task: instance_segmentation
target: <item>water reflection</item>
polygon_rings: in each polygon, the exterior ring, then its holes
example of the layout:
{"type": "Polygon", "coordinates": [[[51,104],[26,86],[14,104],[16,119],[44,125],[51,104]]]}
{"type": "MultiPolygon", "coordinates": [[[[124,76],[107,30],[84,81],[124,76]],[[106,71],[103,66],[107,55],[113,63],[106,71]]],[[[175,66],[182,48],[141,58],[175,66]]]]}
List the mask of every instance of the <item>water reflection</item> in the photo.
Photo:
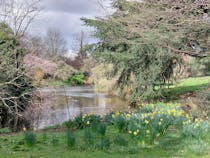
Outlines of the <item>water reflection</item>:
{"type": "Polygon", "coordinates": [[[103,115],[107,113],[107,112],[119,110],[126,110],[127,108],[127,102],[116,96],[111,96],[107,94],[99,93],[95,93],[94,89],[90,86],[85,86],[87,87],[76,87],[52,88],[45,88],[41,90],[45,94],[52,94],[48,98],[49,104],[48,108],[44,108],[43,112],[42,110],[42,115],[39,121],[39,125],[38,128],[42,128],[53,125],[59,124],[72,118],[80,114],[98,114],[103,115]]]}

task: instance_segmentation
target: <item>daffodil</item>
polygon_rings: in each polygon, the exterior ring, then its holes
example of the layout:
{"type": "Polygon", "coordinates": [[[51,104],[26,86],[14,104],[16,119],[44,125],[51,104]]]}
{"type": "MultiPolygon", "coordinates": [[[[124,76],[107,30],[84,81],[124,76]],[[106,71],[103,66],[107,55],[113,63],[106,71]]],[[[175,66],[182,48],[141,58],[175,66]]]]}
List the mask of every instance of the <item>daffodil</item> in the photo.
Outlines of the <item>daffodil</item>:
{"type": "Polygon", "coordinates": [[[133,133],[134,137],[135,136],[138,134],[135,130],[133,133]]]}
{"type": "Polygon", "coordinates": [[[144,123],[147,124],[150,122],[147,120],[145,120],[144,123]]]}
{"type": "Polygon", "coordinates": [[[189,114],[186,114],[186,118],[189,119],[190,115],[189,117],[189,114]]]}
{"type": "Polygon", "coordinates": [[[26,130],[25,126],[23,129],[24,133],[26,130]]]}
{"type": "Polygon", "coordinates": [[[180,111],[178,112],[178,116],[180,116],[184,113],[181,111],[180,111]]]}
{"type": "Polygon", "coordinates": [[[145,133],[150,134],[150,131],[148,130],[145,131],[147,132],[145,133]]]}
{"type": "Polygon", "coordinates": [[[161,126],[162,124],[162,122],[158,122],[158,125],[161,126]]]}

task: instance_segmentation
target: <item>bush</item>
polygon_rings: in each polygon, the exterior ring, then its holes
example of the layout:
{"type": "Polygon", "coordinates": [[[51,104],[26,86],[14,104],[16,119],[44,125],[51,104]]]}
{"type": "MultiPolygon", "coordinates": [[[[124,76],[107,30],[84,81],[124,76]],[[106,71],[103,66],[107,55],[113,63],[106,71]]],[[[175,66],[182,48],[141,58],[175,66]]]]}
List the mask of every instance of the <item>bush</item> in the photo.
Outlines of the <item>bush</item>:
{"type": "Polygon", "coordinates": [[[68,78],[67,82],[72,85],[83,85],[85,82],[85,75],[82,73],[77,73],[68,78]]]}

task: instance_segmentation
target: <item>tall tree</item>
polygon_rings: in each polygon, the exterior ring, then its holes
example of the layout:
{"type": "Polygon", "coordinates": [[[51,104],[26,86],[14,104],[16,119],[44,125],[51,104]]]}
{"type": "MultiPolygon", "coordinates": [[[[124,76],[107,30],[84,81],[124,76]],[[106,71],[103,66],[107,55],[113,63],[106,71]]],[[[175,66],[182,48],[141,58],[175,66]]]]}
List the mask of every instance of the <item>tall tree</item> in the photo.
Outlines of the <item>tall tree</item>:
{"type": "Polygon", "coordinates": [[[199,58],[209,57],[210,53],[210,4],[209,0],[153,0],[137,1],[115,0],[113,3],[114,13],[103,18],[88,19],[84,18],[82,19],[86,25],[95,27],[96,30],[94,36],[99,39],[99,42],[93,46],[94,55],[103,61],[114,64],[113,75],[119,75],[117,85],[122,88],[126,86],[132,85],[133,89],[133,93],[132,98],[135,100],[141,98],[149,98],[161,92],[162,86],[166,80],[172,77],[174,67],[182,61],[181,55],[187,55],[199,58]]]}
{"type": "Polygon", "coordinates": [[[69,59],[66,60],[66,62],[67,64],[72,66],[76,69],[80,70],[84,65],[84,60],[87,59],[88,55],[87,48],[86,49],[87,43],[87,36],[82,30],[81,32],[76,34],[73,39],[72,44],[72,49],[75,53],[76,55],[74,59],[69,58],[69,59]]]}
{"type": "Polygon", "coordinates": [[[24,120],[22,115],[25,110],[29,104],[31,99],[32,93],[33,88],[31,79],[26,75],[22,62],[25,51],[21,46],[19,42],[15,36],[11,28],[7,25],[3,23],[0,23],[0,80],[0,126],[9,126],[16,130],[21,127],[19,123],[24,120]]]}
{"type": "Polygon", "coordinates": [[[66,54],[68,50],[67,49],[67,43],[63,36],[62,35],[59,29],[53,28],[49,28],[47,31],[46,35],[44,39],[45,46],[43,47],[45,47],[46,55],[51,57],[55,57],[62,56],[66,54]]]}

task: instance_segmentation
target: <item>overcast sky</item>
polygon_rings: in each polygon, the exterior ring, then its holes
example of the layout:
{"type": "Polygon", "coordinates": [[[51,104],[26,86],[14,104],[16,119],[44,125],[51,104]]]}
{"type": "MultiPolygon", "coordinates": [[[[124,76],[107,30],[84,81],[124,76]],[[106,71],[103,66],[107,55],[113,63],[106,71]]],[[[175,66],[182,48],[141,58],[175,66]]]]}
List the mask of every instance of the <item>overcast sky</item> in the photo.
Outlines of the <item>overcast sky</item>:
{"type": "MultiPolygon", "coordinates": [[[[80,32],[82,30],[86,32],[92,29],[85,27],[80,19],[82,17],[93,18],[96,16],[101,16],[105,14],[105,12],[101,8],[97,2],[99,0],[43,0],[42,4],[44,7],[44,9],[31,26],[30,28],[30,32],[34,34],[43,35],[45,35],[47,29],[50,28],[56,28],[60,30],[67,41],[68,43],[68,48],[71,49],[71,46],[72,40],[76,34],[80,32]]],[[[107,8],[110,4],[110,0],[105,0],[105,5],[107,8]]],[[[92,41],[91,37],[88,41],[92,41]]]]}

